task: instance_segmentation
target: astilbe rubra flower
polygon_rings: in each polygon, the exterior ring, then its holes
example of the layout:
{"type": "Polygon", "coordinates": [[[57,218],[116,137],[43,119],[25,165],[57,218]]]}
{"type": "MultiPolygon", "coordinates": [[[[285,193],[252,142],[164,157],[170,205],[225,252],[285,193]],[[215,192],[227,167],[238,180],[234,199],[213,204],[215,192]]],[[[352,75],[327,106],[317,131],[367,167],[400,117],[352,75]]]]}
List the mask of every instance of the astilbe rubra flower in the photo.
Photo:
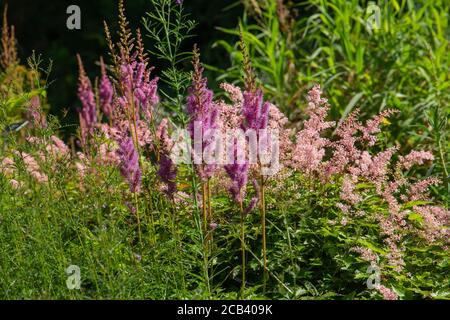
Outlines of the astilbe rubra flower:
{"type": "Polygon", "coordinates": [[[161,180],[165,186],[164,186],[163,190],[169,197],[173,199],[174,194],[177,190],[176,183],[177,172],[177,168],[170,157],[170,153],[174,143],[170,138],[168,134],[168,120],[164,118],[161,122],[156,134],[156,136],[160,143],[159,146],[159,167],[158,174],[161,180]]]}
{"type": "Polygon", "coordinates": [[[136,61],[137,53],[135,53],[131,58],[131,62],[124,58],[123,57],[120,69],[120,83],[122,94],[122,96],[118,98],[119,105],[135,116],[135,121],[139,120],[139,113],[142,111],[147,119],[150,119],[151,109],[159,102],[159,98],[157,94],[157,86],[158,78],[156,77],[152,79],[150,77],[152,68],[148,69],[146,63],[142,61],[136,61]]]}
{"type": "Polygon", "coordinates": [[[322,92],[319,85],[315,85],[308,94],[308,107],[306,112],[309,117],[306,121],[304,121],[303,129],[297,133],[295,146],[292,152],[292,166],[296,169],[301,171],[307,174],[311,174],[318,169],[325,155],[325,147],[330,146],[330,142],[327,138],[322,138],[321,135],[326,129],[331,128],[335,122],[325,121],[329,108],[327,100],[321,97],[322,92]]]}
{"type": "Polygon", "coordinates": [[[23,152],[15,151],[15,154],[20,158],[21,158],[25,166],[26,171],[38,182],[41,183],[46,183],[48,182],[48,178],[46,174],[42,172],[42,171],[37,161],[30,154],[23,152]]]}
{"type": "Polygon", "coordinates": [[[250,87],[244,91],[243,96],[243,110],[244,121],[242,124],[242,128],[245,130],[251,129],[256,131],[265,129],[267,128],[270,103],[263,101],[263,93],[261,89],[254,89],[250,87]]]}
{"type": "MultiPolygon", "coordinates": [[[[224,167],[226,172],[231,179],[231,183],[229,187],[229,191],[231,194],[234,201],[238,203],[242,203],[245,196],[246,190],[246,186],[248,181],[248,177],[249,165],[248,161],[244,161],[243,163],[239,163],[238,159],[235,159],[234,163],[225,165],[224,167]]],[[[234,151],[236,155],[238,151],[239,145],[236,141],[234,145],[234,151]]]]}
{"type": "Polygon", "coordinates": [[[87,76],[82,63],[81,58],[78,54],[77,56],[79,65],[79,77],[78,96],[82,104],[82,108],[79,112],[80,122],[81,136],[81,140],[83,147],[87,142],[88,136],[92,134],[95,127],[97,123],[97,114],[95,96],[92,87],[91,82],[87,76]]]}
{"type": "Polygon", "coordinates": [[[105,65],[103,59],[100,60],[101,68],[101,77],[99,85],[99,101],[101,109],[105,115],[109,118],[111,118],[113,111],[113,103],[114,89],[112,84],[107,74],[105,65]]]}
{"type": "Polygon", "coordinates": [[[197,47],[194,47],[194,57],[192,62],[194,69],[191,87],[189,89],[189,95],[187,99],[187,112],[189,116],[188,130],[192,139],[194,148],[194,155],[195,163],[198,165],[201,159],[202,165],[195,166],[202,180],[206,180],[212,177],[217,168],[215,164],[207,164],[203,163],[203,155],[204,151],[214,147],[214,141],[216,132],[219,128],[218,121],[218,109],[213,102],[213,92],[207,86],[207,79],[203,77],[203,68],[200,63],[200,56],[197,47]],[[201,135],[195,136],[195,130],[201,131],[201,135]]]}
{"type": "Polygon", "coordinates": [[[396,300],[398,299],[398,295],[392,290],[382,285],[377,285],[376,288],[386,301],[387,300],[396,300]]]}
{"type": "Polygon", "coordinates": [[[120,159],[120,171],[123,177],[127,180],[129,184],[130,190],[133,193],[139,192],[141,187],[142,173],[139,164],[139,157],[138,153],[135,148],[134,144],[131,138],[126,136],[121,139],[117,153],[120,159]]]}
{"type": "MultiPolygon", "coordinates": [[[[404,205],[411,201],[422,200],[428,200],[429,196],[427,190],[429,186],[439,183],[438,179],[430,177],[412,183],[403,173],[404,170],[410,170],[413,165],[421,165],[428,161],[433,160],[433,155],[426,151],[413,151],[406,156],[400,156],[396,164],[391,164],[394,154],[398,151],[398,147],[392,147],[380,152],[372,154],[369,149],[377,143],[377,134],[381,132],[380,126],[385,118],[397,112],[389,109],[363,123],[357,120],[358,110],[354,111],[344,120],[340,122],[335,130],[335,139],[327,140],[321,136],[324,130],[333,127],[332,123],[324,121],[328,111],[325,99],[321,98],[320,87],[314,86],[308,96],[308,111],[309,119],[305,121],[303,128],[297,135],[293,150],[293,163],[289,165],[300,172],[309,174],[314,173],[322,182],[341,181],[340,195],[342,202],[335,205],[344,213],[343,219],[347,220],[352,217],[365,217],[358,207],[366,197],[367,188],[357,185],[362,182],[371,184],[382,205],[386,204],[386,209],[369,218],[378,222],[383,241],[387,248],[387,254],[383,255],[388,265],[397,271],[401,271],[405,266],[403,238],[414,232],[430,243],[445,242],[448,230],[448,221],[449,212],[442,208],[418,205],[413,207],[414,211],[422,216],[424,221],[423,230],[412,228],[408,221],[409,209],[404,209],[404,205]],[[317,146],[314,150],[310,146],[317,146]]],[[[389,291],[383,290],[385,297],[395,297],[389,291]]],[[[370,256],[362,249],[357,250],[366,257],[370,256]]]]}

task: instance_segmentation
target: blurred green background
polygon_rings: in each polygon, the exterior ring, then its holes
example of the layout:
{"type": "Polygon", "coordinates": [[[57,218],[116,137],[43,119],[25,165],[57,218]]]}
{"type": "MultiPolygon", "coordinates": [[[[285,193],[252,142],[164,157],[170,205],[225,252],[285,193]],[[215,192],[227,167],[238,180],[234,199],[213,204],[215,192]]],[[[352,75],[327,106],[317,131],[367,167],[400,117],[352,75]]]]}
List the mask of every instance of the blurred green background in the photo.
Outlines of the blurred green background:
{"type": "MultiPolygon", "coordinates": [[[[107,21],[112,31],[116,30],[117,14],[117,1],[105,0],[61,0],[52,2],[40,0],[31,1],[27,0],[18,0],[8,1],[0,0],[1,7],[7,2],[9,9],[8,15],[10,24],[15,26],[19,52],[22,62],[31,55],[33,49],[38,54],[42,54],[44,60],[52,59],[54,63],[50,79],[51,83],[48,92],[48,101],[51,107],[50,113],[56,115],[63,124],[72,124],[78,121],[76,109],[79,105],[76,95],[77,89],[78,68],[76,61],[76,54],[80,52],[87,71],[93,79],[100,71],[96,63],[101,55],[106,58],[107,52],[107,45],[104,37],[103,20],[107,21]],[[82,30],[67,30],[66,21],[69,16],[66,12],[67,7],[73,4],[80,6],[82,18],[82,30]]],[[[217,38],[226,36],[215,27],[235,27],[242,12],[242,6],[234,6],[230,9],[223,10],[235,2],[228,0],[215,1],[189,0],[184,3],[186,9],[199,24],[195,31],[195,38],[191,38],[191,43],[186,43],[186,49],[192,48],[194,42],[198,44],[202,51],[202,58],[206,63],[226,68],[229,64],[229,59],[225,50],[220,48],[212,49],[212,44],[217,38]]],[[[125,0],[126,13],[132,28],[142,27],[141,19],[146,11],[151,10],[150,1],[146,0],[125,0]]],[[[159,62],[151,59],[151,63],[157,68],[154,72],[158,73],[159,62]]],[[[147,48],[151,45],[148,39],[144,38],[147,48]]],[[[232,40],[232,35],[227,37],[232,40]]]]}

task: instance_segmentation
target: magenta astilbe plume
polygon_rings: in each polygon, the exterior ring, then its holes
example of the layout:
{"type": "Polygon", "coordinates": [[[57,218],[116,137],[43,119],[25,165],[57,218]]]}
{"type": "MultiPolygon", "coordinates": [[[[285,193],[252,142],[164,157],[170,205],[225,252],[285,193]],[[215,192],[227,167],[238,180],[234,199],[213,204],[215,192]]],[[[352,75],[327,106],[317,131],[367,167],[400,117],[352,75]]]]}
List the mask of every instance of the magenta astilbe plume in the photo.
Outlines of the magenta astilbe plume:
{"type": "Polygon", "coordinates": [[[168,196],[173,197],[173,194],[177,191],[176,182],[177,173],[177,169],[174,165],[172,159],[165,152],[160,155],[158,174],[161,180],[165,184],[166,188],[165,187],[164,191],[168,196]]]}
{"type": "Polygon", "coordinates": [[[156,134],[157,137],[160,142],[160,148],[159,153],[160,157],[159,162],[159,167],[158,174],[161,180],[165,185],[164,191],[169,197],[173,198],[174,193],[177,191],[176,184],[177,168],[170,157],[170,151],[174,143],[170,138],[168,134],[168,121],[165,117],[161,122],[156,134]]]}
{"type": "Polygon", "coordinates": [[[79,79],[78,96],[82,104],[82,108],[79,112],[82,144],[84,145],[86,142],[87,136],[91,134],[94,128],[97,123],[97,118],[95,96],[92,87],[91,82],[87,76],[82,63],[80,56],[77,56],[78,59],[80,72],[79,79]]]}
{"type": "Polygon", "coordinates": [[[119,98],[119,103],[122,107],[135,108],[136,118],[141,110],[148,118],[152,109],[151,108],[159,102],[159,98],[157,94],[157,85],[158,79],[157,77],[150,79],[151,68],[147,69],[146,63],[136,61],[136,55],[134,55],[131,62],[123,62],[120,68],[120,76],[122,89],[124,96],[119,98]],[[133,99],[133,106],[131,106],[132,102],[131,99],[133,99]]]}
{"type": "Polygon", "coordinates": [[[132,139],[129,137],[125,137],[121,139],[119,144],[119,148],[117,152],[120,159],[120,171],[122,175],[128,182],[130,187],[130,191],[133,193],[140,191],[142,175],[141,174],[141,170],[139,164],[139,157],[138,153],[135,148],[132,139]]]}
{"type": "Polygon", "coordinates": [[[224,168],[231,180],[231,184],[229,187],[229,192],[231,193],[233,200],[238,203],[242,203],[245,196],[246,191],[246,187],[248,180],[249,163],[245,160],[240,162],[238,158],[239,149],[239,145],[238,141],[234,141],[234,153],[236,157],[234,157],[234,163],[225,165],[224,168]]]}
{"type": "Polygon", "coordinates": [[[106,67],[102,58],[100,61],[101,65],[101,69],[102,75],[100,80],[99,89],[99,100],[101,108],[104,114],[109,118],[112,116],[112,103],[114,92],[113,86],[106,72],[106,67]]]}
{"type": "Polygon", "coordinates": [[[263,93],[261,89],[248,90],[248,89],[243,92],[243,112],[244,118],[243,129],[245,130],[249,129],[258,130],[267,128],[270,103],[268,102],[263,103],[263,93]]]}
{"type": "MultiPolygon", "coordinates": [[[[190,118],[188,126],[188,130],[193,141],[194,145],[201,145],[201,155],[195,153],[194,157],[201,157],[205,149],[212,147],[214,140],[214,132],[219,129],[218,120],[218,110],[213,102],[213,93],[207,86],[207,79],[203,77],[203,72],[204,70],[200,63],[198,50],[195,46],[193,63],[194,69],[192,84],[189,90],[189,95],[187,99],[187,111],[190,118]],[[197,137],[195,135],[195,131],[196,125],[200,127],[196,130],[201,130],[201,137],[197,137]],[[200,142],[195,140],[199,138],[202,140],[200,142]]],[[[216,167],[214,164],[205,164],[198,167],[199,174],[202,179],[208,179],[214,174],[216,167]]],[[[194,148],[194,152],[196,152],[196,148],[194,148]]]]}

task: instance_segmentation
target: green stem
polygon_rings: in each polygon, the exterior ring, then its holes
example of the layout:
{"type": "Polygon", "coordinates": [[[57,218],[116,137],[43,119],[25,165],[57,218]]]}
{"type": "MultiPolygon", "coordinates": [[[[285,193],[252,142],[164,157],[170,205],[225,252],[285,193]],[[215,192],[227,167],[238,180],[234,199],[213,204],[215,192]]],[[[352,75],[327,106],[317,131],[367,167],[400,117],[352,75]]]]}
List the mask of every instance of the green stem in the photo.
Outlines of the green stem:
{"type": "Polygon", "coordinates": [[[244,219],[245,217],[242,200],[240,203],[240,211],[241,219],[240,217],[241,245],[241,249],[242,269],[242,279],[241,290],[240,294],[242,300],[244,297],[246,282],[246,269],[245,248],[245,232],[244,219]]]}

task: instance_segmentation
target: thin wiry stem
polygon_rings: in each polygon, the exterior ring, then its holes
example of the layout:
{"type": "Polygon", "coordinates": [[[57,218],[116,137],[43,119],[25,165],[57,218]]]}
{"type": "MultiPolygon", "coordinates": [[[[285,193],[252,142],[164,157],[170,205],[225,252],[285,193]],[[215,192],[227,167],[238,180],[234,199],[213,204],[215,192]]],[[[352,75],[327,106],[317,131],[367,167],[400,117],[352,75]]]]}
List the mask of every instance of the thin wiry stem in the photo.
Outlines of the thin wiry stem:
{"type": "Polygon", "coordinates": [[[244,221],[245,215],[242,200],[240,203],[240,216],[241,246],[241,250],[242,270],[242,276],[241,291],[240,293],[242,300],[244,297],[246,282],[246,269],[245,248],[245,228],[244,221]]]}

